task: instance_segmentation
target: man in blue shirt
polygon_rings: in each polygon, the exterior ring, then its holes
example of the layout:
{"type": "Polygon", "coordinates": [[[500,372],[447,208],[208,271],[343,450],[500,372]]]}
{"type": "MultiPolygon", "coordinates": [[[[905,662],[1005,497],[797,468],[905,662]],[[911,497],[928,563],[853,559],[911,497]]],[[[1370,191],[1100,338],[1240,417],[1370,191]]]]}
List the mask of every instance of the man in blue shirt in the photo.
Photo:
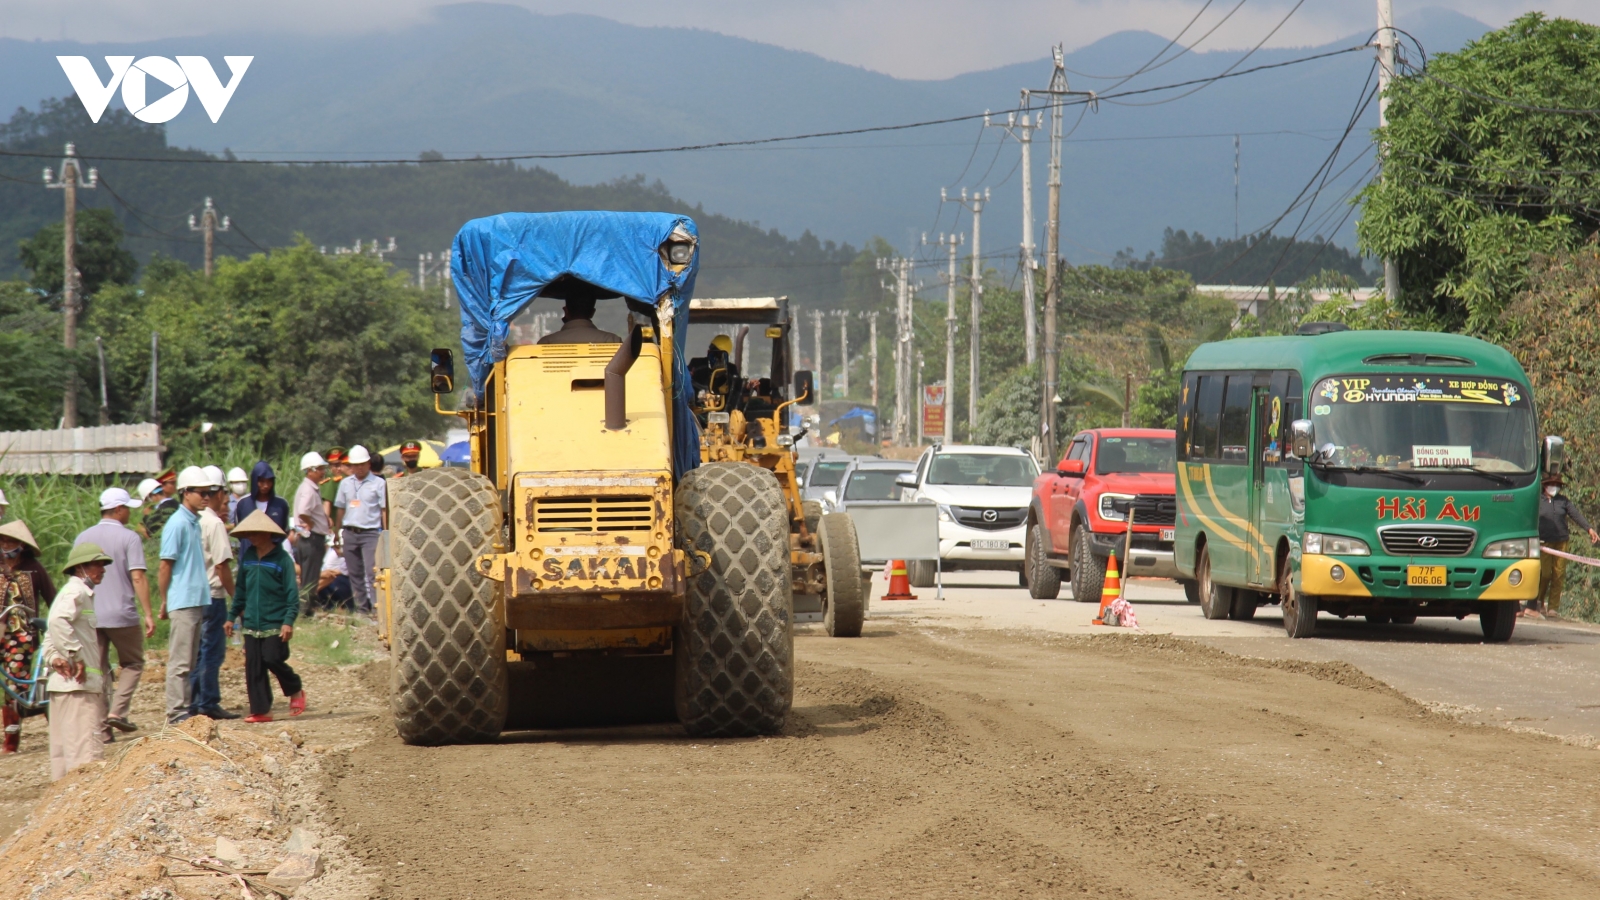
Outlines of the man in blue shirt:
{"type": "Polygon", "coordinates": [[[189,718],[192,701],[191,674],[194,668],[205,614],[211,604],[210,589],[199,517],[216,488],[201,468],[192,465],[179,474],[177,485],[180,504],[163,525],[160,535],[160,565],[158,575],[158,589],[162,599],[161,618],[170,620],[165,698],[169,725],[189,718]]]}
{"type": "Polygon", "coordinates": [[[342,543],[356,611],[370,614],[373,610],[376,549],[380,533],[387,525],[387,504],[386,481],[371,472],[371,455],[365,447],[356,444],[347,455],[351,474],[341,481],[334,503],[334,528],[336,544],[342,543]]]}

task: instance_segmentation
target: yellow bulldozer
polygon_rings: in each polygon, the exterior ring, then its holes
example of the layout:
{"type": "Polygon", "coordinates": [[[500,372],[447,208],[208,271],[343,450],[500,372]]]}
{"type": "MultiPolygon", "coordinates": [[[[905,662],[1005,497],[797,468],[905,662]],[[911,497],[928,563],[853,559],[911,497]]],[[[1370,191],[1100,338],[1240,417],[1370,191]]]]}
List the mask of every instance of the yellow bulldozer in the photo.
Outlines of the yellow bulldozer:
{"type": "Polygon", "coordinates": [[[796,613],[821,612],[827,633],[835,637],[858,637],[862,631],[869,591],[861,569],[857,537],[852,518],[843,513],[823,514],[820,502],[803,500],[796,468],[795,429],[788,422],[791,406],[816,402],[813,373],[793,370],[792,314],[786,297],[692,299],[689,312],[690,340],[698,343],[705,328],[719,329],[706,346],[705,356],[690,359],[689,372],[695,391],[693,407],[701,425],[700,453],[703,464],[745,462],[770,471],[780,486],[787,510],[791,582],[796,613]],[[770,363],[763,377],[746,377],[744,355],[755,327],[770,344],[770,363]]]}
{"type": "MultiPolygon", "coordinates": [[[[398,733],[409,744],[491,741],[507,724],[508,712],[527,702],[525,671],[575,657],[652,657],[670,662],[672,707],[689,735],[736,736],[775,733],[785,722],[793,695],[793,603],[789,503],[773,471],[741,461],[703,461],[694,393],[680,336],[686,331],[698,259],[698,234],[691,218],[665,213],[568,212],[500,215],[468,222],[456,236],[452,257],[468,380],[458,410],[471,432],[471,467],[428,469],[390,484],[390,523],[379,550],[380,624],[392,651],[392,710],[398,733]],[[567,326],[535,343],[522,343],[522,317],[540,297],[564,303],[567,326]],[[606,334],[584,318],[601,304],[627,309],[626,335],[606,334]]],[[[436,349],[431,368],[432,389],[440,396],[455,390],[454,353],[436,349]]]]}

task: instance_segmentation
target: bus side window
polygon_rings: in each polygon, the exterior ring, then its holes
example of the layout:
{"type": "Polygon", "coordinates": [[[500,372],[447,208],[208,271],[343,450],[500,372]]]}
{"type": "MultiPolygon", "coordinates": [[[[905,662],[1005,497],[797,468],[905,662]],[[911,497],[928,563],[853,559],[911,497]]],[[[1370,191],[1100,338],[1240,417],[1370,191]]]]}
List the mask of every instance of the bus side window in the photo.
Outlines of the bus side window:
{"type": "Polygon", "coordinates": [[[1198,376],[1191,373],[1186,373],[1182,385],[1177,411],[1177,428],[1176,455],[1180,462],[1190,457],[1190,438],[1192,431],[1198,376]]]}
{"type": "Polygon", "coordinates": [[[1295,372],[1289,372],[1284,396],[1282,421],[1284,453],[1283,458],[1290,475],[1297,476],[1302,474],[1303,462],[1288,452],[1288,434],[1289,424],[1298,419],[1304,418],[1303,388],[1300,375],[1295,372]]]}
{"type": "Polygon", "coordinates": [[[1218,459],[1218,436],[1222,407],[1224,375],[1203,375],[1198,378],[1197,395],[1189,457],[1201,459],[1218,459]]]}
{"type": "Polygon", "coordinates": [[[1249,430],[1253,375],[1243,374],[1228,377],[1221,419],[1220,437],[1221,459],[1225,461],[1242,462],[1248,459],[1249,430]]]}

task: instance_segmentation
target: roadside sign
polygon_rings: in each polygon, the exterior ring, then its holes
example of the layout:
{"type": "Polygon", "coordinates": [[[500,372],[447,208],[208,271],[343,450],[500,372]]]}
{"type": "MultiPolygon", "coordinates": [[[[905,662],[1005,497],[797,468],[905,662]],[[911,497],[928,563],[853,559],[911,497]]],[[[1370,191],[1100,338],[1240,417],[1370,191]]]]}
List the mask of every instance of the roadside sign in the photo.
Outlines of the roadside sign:
{"type": "Polygon", "coordinates": [[[922,433],[926,436],[943,436],[946,414],[947,388],[943,385],[924,385],[923,390],[922,419],[922,433]]]}

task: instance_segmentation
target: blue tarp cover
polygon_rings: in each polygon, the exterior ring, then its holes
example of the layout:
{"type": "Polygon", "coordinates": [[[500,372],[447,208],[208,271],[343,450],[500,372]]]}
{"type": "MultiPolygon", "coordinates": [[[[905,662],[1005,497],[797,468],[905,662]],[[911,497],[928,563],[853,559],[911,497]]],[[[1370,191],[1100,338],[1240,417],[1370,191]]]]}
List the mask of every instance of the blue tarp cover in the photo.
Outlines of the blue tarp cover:
{"type": "Polygon", "coordinates": [[[680,474],[699,465],[699,428],[690,408],[689,379],[682,341],[688,326],[688,312],[698,266],[698,247],[686,270],[674,274],[657,251],[677,229],[698,240],[697,227],[691,218],[670,213],[589,212],[509,213],[468,221],[459,231],[453,243],[452,272],[460,304],[462,346],[474,392],[479,394],[494,363],[504,358],[509,323],[549,284],[565,274],[652,306],[664,294],[672,297],[675,341],[674,438],[674,472],[680,474]]]}

